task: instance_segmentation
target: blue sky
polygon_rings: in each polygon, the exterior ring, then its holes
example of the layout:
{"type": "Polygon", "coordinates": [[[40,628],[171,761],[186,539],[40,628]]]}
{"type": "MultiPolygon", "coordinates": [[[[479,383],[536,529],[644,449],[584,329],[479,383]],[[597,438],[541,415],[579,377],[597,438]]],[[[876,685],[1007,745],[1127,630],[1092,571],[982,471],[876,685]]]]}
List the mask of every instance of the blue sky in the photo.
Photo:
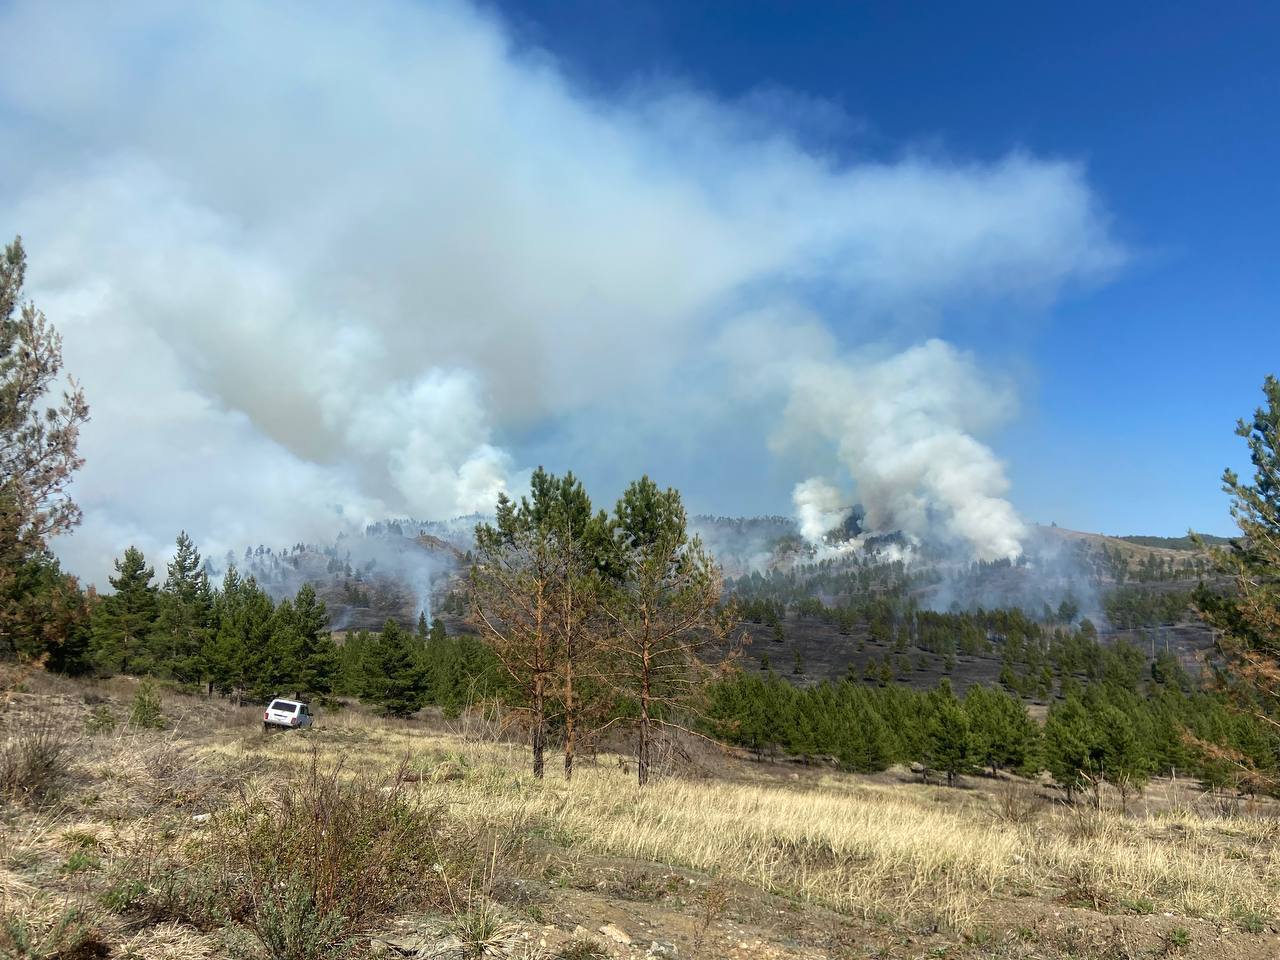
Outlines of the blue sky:
{"type": "Polygon", "coordinates": [[[583,2],[497,3],[524,42],[550,50],[580,82],[609,96],[661,78],[678,77],[730,99],[777,87],[828,102],[844,121],[811,133],[840,156],[893,155],[914,147],[984,160],[1018,149],[1082,161],[1118,236],[1130,250],[1130,262],[1106,282],[1073,290],[1044,315],[1028,316],[1013,342],[977,323],[950,337],[984,351],[1004,348],[1027,364],[1019,417],[994,443],[1009,465],[1013,501],[1029,518],[1082,529],[1179,535],[1189,527],[1223,534],[1232,528],[1218,482],[1223,466],[1241,467],[1243,443],[1231,432],[1236,419],[1256,407],[1262,378],[1280,368],[1280,6],[1272,3],[905,4],[901,3],[665,3],[583,2]]]}

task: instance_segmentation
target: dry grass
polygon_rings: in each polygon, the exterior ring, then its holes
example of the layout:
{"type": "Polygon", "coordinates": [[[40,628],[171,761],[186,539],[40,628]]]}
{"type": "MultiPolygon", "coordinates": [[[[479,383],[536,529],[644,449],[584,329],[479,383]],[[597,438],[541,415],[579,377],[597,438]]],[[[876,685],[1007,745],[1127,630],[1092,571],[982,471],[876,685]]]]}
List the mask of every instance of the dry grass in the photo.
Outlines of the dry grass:
{"type": "MultiPolygon", "coordinates": [[[[689,867],[863,916],[892,916],[969,932],[981,926],[986,907],[995,898],[1036,897],[1113,912],[1161,912],[1226,921],[1245,915],[1276,916],[1280,909],[1280,821],[1197,814],[1186,808],[1143,818],[1046,804],[1039,816],[991,817],[992,804],[943,787],[871,783],[852,777],[831,776],[804,790],[789,785],[668,779],[641,790],[611,765],[581,768],[571,785],[552,779],[540,784],[523,775],[524,759],[517,747],[457,742],[382,723],[365,728],[361,766],[378,771],[407,754],[429,768],[447,754],[462,754],[467,772],[463,779],[435,782],[426,777],[415,788],[472,828],[517,828],[568,849],[689,867]]],[[[299,741],[271,744],[280,761],[301,762],[299,741]]]]}
{"type": "Polygon", "coordinates": [[[70,767],[71,741],[61,729],[48,719],[36,719],[17,730],[0,745],[0,798],[38,806],[54,800],[65,785],[70,767]]]}
{"type": "MultiPolygon", "coordinates": [[[[1254,929],[1280,915],[1280,819],[1224,813],[1186,788],[1153,787],[1149,814],[1131,815],[1054,804],[1033,784],[997,785],[989,792],[830,774],[798,782],[770,779],[754,768],[737,769],[734,779],[664,779],[640,790],[613,761],[579,765],[574,781],[530,779],[521,747],[349,712],[327,715],[313,731],[270,736],[256,732],[256,710],[218,707],[201,723],[199,701],[169,696],[164,707],[175,726],[161,732],[107,731],[75,740],[70,786],[53,806],[13,808],[0,821],[0,910],[47,936],[73,908],[78,929],[108,938],[118,955],[145,958],[251,956],[261,951],[262,919],[242,909],[255,888],[271,887],[271,863],[303,850],[323,885],[307,887],[304,905],[333,907],[344,894],[337,881],[351,869],[328,827],[355,834],[360,824],[345,822],[341,797],[360,797],[359,809],[382,810],[394,827],[400,799],[429,814],[431,858],[404,863],[436,864],[444,841],[479,844],[479,875],[451,865],[453,887],[427,890],[439,878],[430,870],[418,897],[375,905],[358,925],[368,931],[403,909],[432,910],[459,942],[511,939],[520,917],[493,906],[492,887],[502,870],[591,890],[597,887],[592,861],[601,857],[686,868],[714,881],[692,907],[706,930],[739,890],[753,888],[893,926],[942,931],[977,943],[1014,934],[1004,920],[1018,904],[1037,903],[1070,916],[1076,907],[1111,914],[1168,914],[1254,929]],[[237,909],[228,909],[219,884],[194,889],[166,882],[192,865],[213,863],[216,848],[242,878],[266,870],[263,883],[235,890],[237,909]],[[290,807],[298,789],[328,800],[313,809],[290,807]]],[[[86,697],[69,686],[18,703],[19,711],[60,710],[81,722],[104,700],[127,704],[134,689],[122,681],[86,697]]],[[[373,851],[398,849],[395,831],[368,837],[373,851]]],[[[354,926],[330,937],[330,945],[350,943],[354,926]]]]}

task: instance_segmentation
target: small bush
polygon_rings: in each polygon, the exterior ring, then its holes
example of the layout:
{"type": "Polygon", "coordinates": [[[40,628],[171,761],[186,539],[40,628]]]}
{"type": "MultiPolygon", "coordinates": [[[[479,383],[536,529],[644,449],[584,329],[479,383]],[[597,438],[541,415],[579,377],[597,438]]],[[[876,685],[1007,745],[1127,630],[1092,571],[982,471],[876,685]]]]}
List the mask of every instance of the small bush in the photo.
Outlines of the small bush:
{"type": "Polygon", "coordinates": [[[1166,955],[1182,952],[1191,944],[1191,934],[1185,927],[1175,927],[1166,933],[1162,939],[1162,953],[1166,955]]]}
{"type": "Polygon", "coordinates": [[[110,950],[93,937],[93,931],[84,914],[79,908],[69,907],[52,918],[41,921],[7,908],[0,910],[0,957],[15,960],[56,960],[60,958],[73,958],[87,960],[110,956],[110,950]]]}
{"type": "Polygon", "coordinates": [[[505,919],[499,909],[488,900],[481,898],[472,898],[464,905],[458,905],[445,926],[446,931],[459,942],[462,956],[470,960],[481,960],[489,956],[503,956],[519,932],[519,928],[505,919]]]}
{"type": "Polygon", "coordinates": [[[1025,824],[1034,821],[1044,808],[1033,786],[1013,782],[1002,785],[996,792],[991,816],[999,822],[1007,824],[1025,824]]]}
{"type": "Polygon", "coordinates": [[[201,863],[192,866],[166,859],[149,866],[149,883],[144,886],[142,896],[135,896],[138,889],[126,880],[119,881],[110,891],[117,905],[112,908],[119,911],[135,905],[142,908],[154,921],[174,921],[206,931],[224,926],[243,910],[236,907],[243,901],[243,891],[236,886],[236,879],[223,874],[215,864],[201,863]]]}
{"type": "Polygon", "coordinates": [[[130,718],[130,724],[133,728],[143,730],[161,730],[166,726],[160,699],[151,681],[147,680],[141,683],[133,700],[130,718]]]}
{"type": "Polygon", "coordinates": [[[100,898],[103,905],[113,912],[123,912],[144,902],[148,892],[148,886],[140,879],[121,877],[109,886],[100,898]]]}
{"type": "Polygon", "coordinates": [[[110,707],[105,704],[100,704],[91,711],[85,725],[87,732],[91,734],[102,734],[114,732],[118,724],[118,719],[110,707]]]}
{"type": "Polygon", "coordinates": [[[70,743],[55,726],[46,721],[25,727],[9,738],[0,750],[0,795],[34,805],[39,805],[55,799],[62,789],[69,775],[71,760],[70,743]]]}
{"type": "Polygon", "coordinates": [[[283,881],[282,885],[258,901],[251,922],[252,928],[269,956],[276,960],[336,960],[347,955],[352,935],[347,919],[340,911],[326,907],[317,900],[313,886],[306,878],[294,877],[283,881]]]}
{"type": "Polygon", "coordinates": [[[1237,916],[1237,923],[1242,931],[1251,934],[1260,934],[1266,929],[1267,921],[1263,915],[1255,911],[1242,911],[1237,916]]]}
{"type": "Polygon", "coordinates": [[[218,914],[247,927],[276,960],[331,960],[349,951],[356,937],[378,920],[410,908],[440,908],[449,901],[444,875],[455,867],[466,868],[471,861],[453,853],[441,833],[439,812],[402,795],[399,772],[387,780],[346,779],[340,767],[322,771],[314,755],[307,775],[278,781],[265,799],[242,798],[238,805],[215,818],[195,868],[179,878],[169,897],[190,913],[190,899],[215,901],[215,908],[201,907],[211,918],[218,914]]]}
{"type": "Polygon", "coordinates": [[[102,848],[102,844],[98,836],[90,830],[82,829],[71,829],[61,834],[61,843],[75,850],[96,851],[102,848]]]}
{"type": "Polygon", "coordinates": [[[66,874],[74,874],[86,871],[99,869],[100,861],[96,856],[84,850],[77,850],[68,858],[60,868],[60,872],[66,874]]]}
{"type": "Polygon", "coordinates": [[[1139,896],[1134,898],[1121,899],[1118,904],[1128,911],[1135,914],[1142,915],[1148,915],[1156,913],[1156,906],[1153,900],[1148,897],[1139,896]]]}
{"type": "Polygon", "coordinates": [[[556,960],[602,960],[608,956],[604,948],[598,943],[590,939],[576,938],[565,944],[555,956],[556,960]]]}

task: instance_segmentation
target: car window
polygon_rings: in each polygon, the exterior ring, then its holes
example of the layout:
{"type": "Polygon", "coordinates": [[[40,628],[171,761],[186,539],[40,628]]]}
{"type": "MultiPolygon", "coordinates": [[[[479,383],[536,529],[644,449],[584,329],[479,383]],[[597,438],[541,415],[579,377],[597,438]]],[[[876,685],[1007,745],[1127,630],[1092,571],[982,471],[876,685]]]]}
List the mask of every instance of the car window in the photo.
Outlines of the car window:
{"type": "Polygon", "coordinates": [[[276,700],[271,703],[269,709],[276,710],[281,712],[292,713],[296,712],[298,705],[290,701],[276,700]]]}

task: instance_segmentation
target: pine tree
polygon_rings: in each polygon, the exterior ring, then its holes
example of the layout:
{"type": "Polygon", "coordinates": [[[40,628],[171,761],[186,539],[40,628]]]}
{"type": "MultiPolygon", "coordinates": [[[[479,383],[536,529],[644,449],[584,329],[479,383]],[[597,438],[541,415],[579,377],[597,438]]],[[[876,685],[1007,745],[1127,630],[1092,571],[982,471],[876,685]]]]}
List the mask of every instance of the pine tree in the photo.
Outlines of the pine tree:
{"type": "Polygon", "coordinates": [[[870,704],[866,690],[851,684],[844,684],[847,689],[845,696],[849,698],[849,709],[843,714],[845,721],[836,736],[833,752],[842,768],[858,772],[875,772],[885,769],[891,761],[890,736],[885,722],[870,704]]]}
{"type": "Polygon", "coordinates": [[[1002,769],[1022,769],[1032,762],[1040,732],[1021,704],[1002,689],[974,686],[965,694],[964,707],[969,718],[976,761],[990,768],[993,777],[1002,769]]]}
{"type": "Polygon", "coordinates": [[[93,665],[91,645],[91,595],[86,596],[75,577],[63,573],[56,558],[46,553],[24,562],[10,572],[9,585],[12,591],[8,600],[0,599],[0,605],[7,604],[7,614],[0,614],[6,623],[7,638],[0,629],[0,660],[16,657],[35,662],[43,661],[49,670],[74,675],[87,673],[93,665]]]}
{"type": "Polygon", "coordinates": [[[270,619],[267,642],[249,684],[256,695],[262,697],[277,696],[302,697],[301,682],[302,666],[306,656],[306,641],[297,621],[292,600],[286,598],[276,605],[270,619]]]}
{"type": "Polygon", "coordinates": [[[1061,601],[1057,610],[1057,619],[1063,623],[1071,624],[1079,614],[1079,605],[1073,596],[1069,595],[1061,601]]]}
{"type": "Polygon", "coordinates": [[[200,554],[184,530],[177,536],[175,558],[167,565],[167,575],[158,597],[158,616],[156,628],[152,634],[152,657],[158,673],[185,682],[194,682],[202,678],[203,670],[201,652],[209,638],[213,616],[213,596],[200,554]]]}
{"type": "Polygon", "coordinates": [[[151,583],[155,570],[147,566],[142,552],[131,545],[114,564],[117,573],[108,579],[115,592],[102,600],[94,612],[92,641],[96,660],[102,669],[118,673],[143,672],[150,666],[146,654],[158,615],[157,588],[151,583]]]}
{"type": "Polygon", "coordinates": [[[1043,732],[1045,766],[1060,786],[1066,789],[1069,801],[1073,799],[1075,791],[1092,782],[1101,774],[1103,750],[1098,729],[1079,697],[1072,693],[1065,701],[1050,708],[1043,732]]]}
{"type": "Polygon", "coordinates": [[[0,656],[51,654],[67,638],[52,629],[68,612],[68,594],[79,586],[59,571],[48,549],[48,540],[77,526],[81,513],[67,490],[74,474],[84,462],[77,449],[80,428],[88,418],[88,407],[76,380],[62,375],[61,337],[34,304],[22,300],[27,260],[19,237],[0,254],[0,656]],[[64,384],[60,401],[47,402],[58,383],[64,384]]]}
{"type": "MultiPolygon", "coordinates": [[[[1257,409],[1250,421],[1239,420],[1236,433],[1246,440],[1254,470],[1253,483],[1247,483],[1229,468],[1223,474],[1223,487],[1232,499],[1231,512],[1241,534],[1227,547],[1213,551],[1216,568],[1234,579],[1235,591],[1226,596],[1202,586],[1194,600],[1206,620],[1218,631],[1219,647],[1231,663],[1235,705],[1273,727],[1280,710],[1280,381],[1269,375],[1262,384],[1266,405],[1257,409]]],[[[1274,778],[1255,770],[1255,779],[1275,785],[1274,778]]]]}
{"type": "Polygon", "coordinates": [[[729,615],[720,605],[723,582],[722,572],[699,538],[688,534],[686,513],[678,491],[671,488],[662,491],[647,475],[629,486],[616,505],[612,525],[615,537],[617,576],[606,578],[603,610],[610,626],[603,639],[611,663],[608,678],[617,697],[636,704],[635,720],[638,780],[642,787],[648,780],[656,731],[663,727],[681,728],[693,711],[711,660],[730,628],[729,615]]]}
{"type": "Polygon", "coordinates": [[[272,633],[273,603],[253,577],[241,579],[235,567],[231,565],[226,574],[215,604],[216,627],[207,644],[203,657],[206,675],[211,687],[224,694],[233,695],[240,703],[248,690],[266,697],[275,693],[264,681],[264,667],[272,633]]]}
{"type": "Polygon", "coordinates": [[[426,683],[426,673],[421,660],[419,643],[414,635],[403,629],[393,619],[387,619],[381,634],[369,649],[371,664],[369,697],[391,716],[400,717],[410,716],[422,708],[429,699],[426,683]]]}
{"type": "Polygon", "coordinates": [[[304,583],[293,600],[294,627],[302,641],[301,661],[297,671],[297,682],[300,690],[304,696],[326,696],[332,691],[337,668],[337,651],[329,631],[329,618],[324,602],[317,597],[313,586],[309,583],[304,583]]]}
{"type": "Polygon", "coordinates": [[[1006,662],[1002,666],[998,678],[999,682],[1004,689],[1010,692],[1016,692],[1019,686],[1014,672],[1010,663],[1006,662]]]}
{"type": "Polygon", "coordinates": [[[447,640],[448,636],[446,629],[443,622],[437,619],[433,621],[425,635],[425,639],[431,644],[439,644],[443,643],[447,640]]]}
{"type": "Polygon", "coordinates": [[[582,485],[569,473],[559,478],[538,467],[531,477],[531,495],[517,503],[500,494],[495,522],[476,525],[476,561],[471,567],[472,612],[482,637],[509,675],[508,693],[519,697],[528,718],[534,777],[543,777],[548,722],[557,708],[565,728],[565,775],[572,775],[578,720],[583,710],[578,678],[596,652],[590,621],[597,613],[601,575],[614,564],[610,526],[603,512],[595,515],[582,485]]]}
{"type": "Polygon", "coordinates": [[[1148,754],[1148,746],[1142,740],[1131,714],[1114,706],[1107,705],[1099,711],[1097,725],[1100,735],[1101,759],[1101,769],[1106,780],[1112,784],[1120,795],[1123,809],[1127,811],[1128,798],[1135,792],[1140,792],[1150,776],[1152,764],[1148,754]]]}
{"type": "Polygon", "coordinates": [[[360,698],[366,697],[369,684],[366,671],[370,658],[368,650],[372,642],[371,635],[366,631],[360,630],[347,633],[341,645],[337,650],[337,669],[334,692],[342,695],[360,698]]]}
{"type": "Polygon", "coordinates": [[[974,759],[973,738],[969,718],[961,702],[955,698],[949,682],[944,681],[931,695],[932,710],[926,726],[926,761],[930,768],[946,773],[948,785],[954,785],[957,776],[970,770],[974,759]]]}
{"type": "Polygon", "coordinates": [[[1173,686],[1185,692],[1191,690],[1191,679],[1176,654],[1163,650],[1159,650],[1150,665],[1150,673],[1153,684],[1173,686]]]}

